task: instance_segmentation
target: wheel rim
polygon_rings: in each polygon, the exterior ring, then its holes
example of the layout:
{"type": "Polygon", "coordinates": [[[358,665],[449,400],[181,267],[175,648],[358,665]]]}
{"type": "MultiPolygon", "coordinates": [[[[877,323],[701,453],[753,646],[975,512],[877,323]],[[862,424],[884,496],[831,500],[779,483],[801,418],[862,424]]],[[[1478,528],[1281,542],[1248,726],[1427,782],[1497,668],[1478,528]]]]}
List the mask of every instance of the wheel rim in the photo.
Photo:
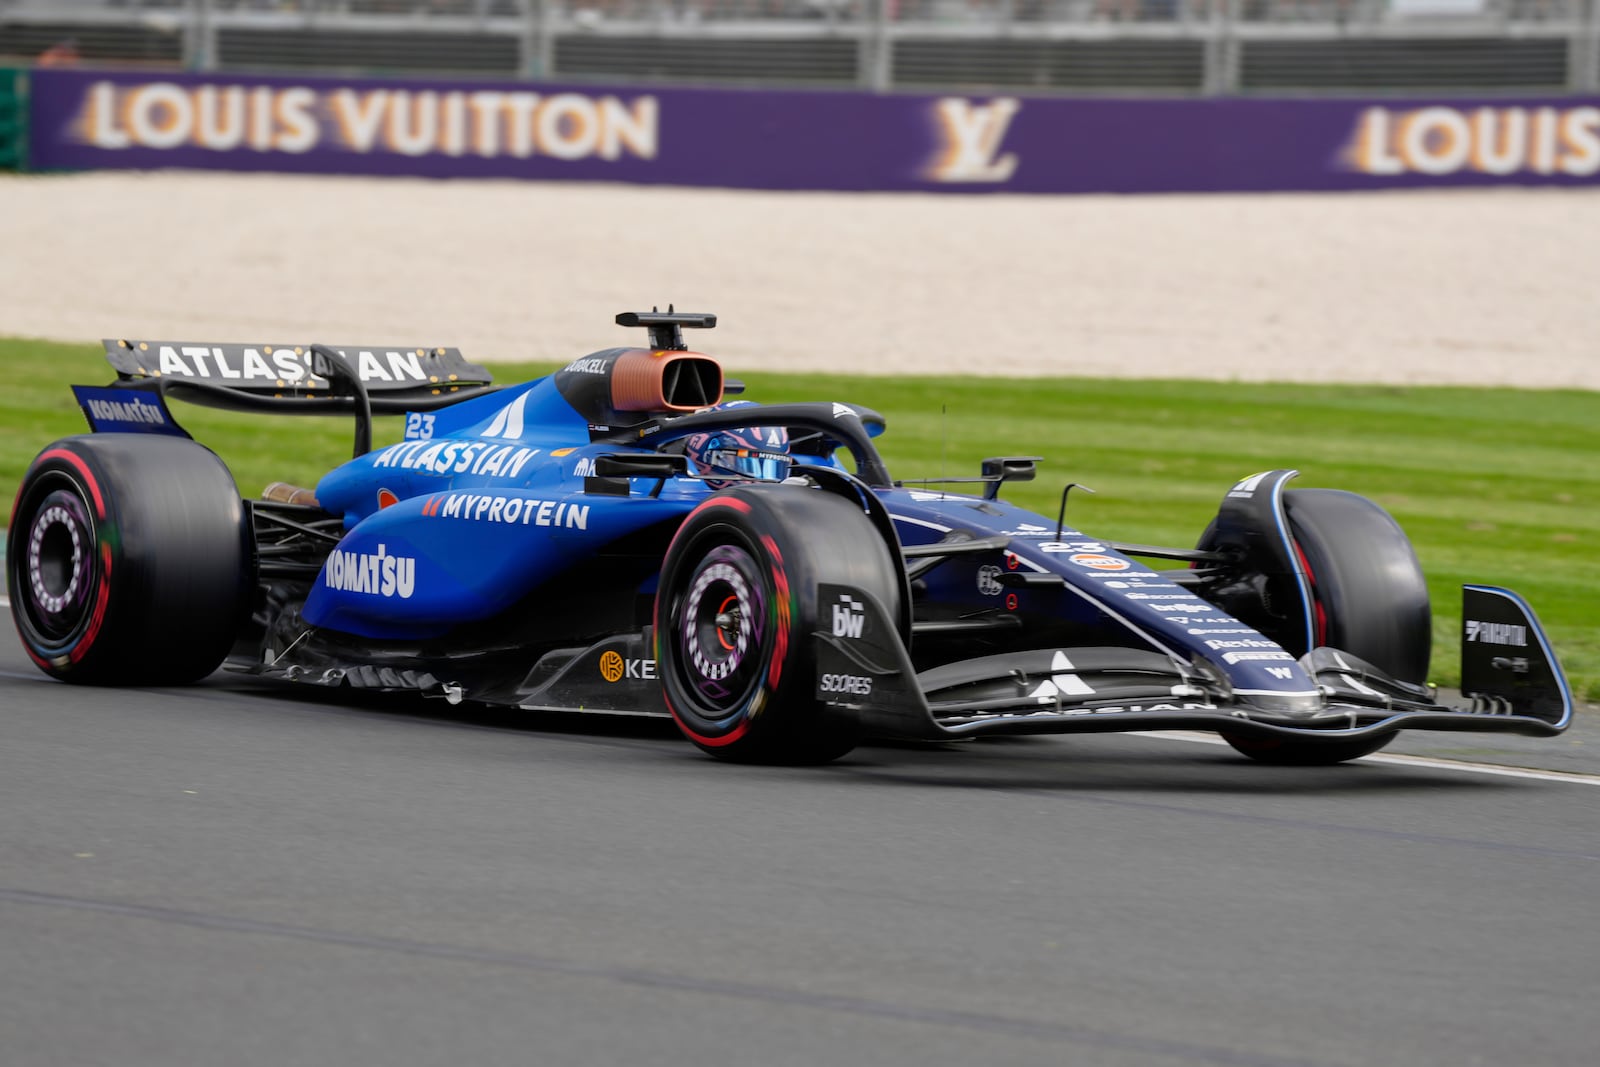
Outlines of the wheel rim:
{"type": "Polygon", "coordinates": [[[725,542],[709,549],[692,571],[675,626],[675,668],[686,692],[694,697],[694,711],[710,720],[712,726],[726,726],[738,718],[752,691],[759,685],[766,666],[769,629],[764,573],[759,563],[744,546],[725,542]]]}
{"type": "Polygon", "coordinates": [[[69,644],[84,629],[90,619],[99,577],[96,555],[96,531],[87,504],[75,488],[62,487],[45,494],[28,521],[19,559],[13,563],[16,589],[21,595],[21,617],[35,638],[45,645],[57,646],[69,644]]]}

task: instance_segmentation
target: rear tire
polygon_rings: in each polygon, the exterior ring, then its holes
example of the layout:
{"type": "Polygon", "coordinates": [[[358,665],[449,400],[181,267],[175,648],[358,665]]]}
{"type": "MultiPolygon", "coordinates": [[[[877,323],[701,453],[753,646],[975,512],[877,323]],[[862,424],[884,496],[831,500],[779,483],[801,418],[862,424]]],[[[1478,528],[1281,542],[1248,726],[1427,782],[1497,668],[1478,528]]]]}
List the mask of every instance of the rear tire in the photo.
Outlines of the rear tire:
{"type": "Polygon", "coordinates": [[[816,699],[814,632],[826,628],[817,594],[820,583],[851,585],[876,597],[891,618],[899,618],[901,581],[896,560],[860,508],[838,495],[792,486],[741,486],[708,498],[685,520],[666,555],[654,610],[656,653],[664,698],[682,733],[702,750],[725,761],[812,765],[833,760],[855,748],[862,734],[858,716],[850,710],[821,704],[816,699]]]}
{"type": "Polygon", "coordinates": [[[229,471],[212,452],[187,439],[129,434],[102,434],[63,438],[41,452],[24,477],[15,505],[7,546],[7,581],[14,619],[26,652],[45,673],[67,682],[98,685],[181,684],[202,678],[217,668],[229,652],[250,602],[252,556],[243,505],[229,471]]]}
{"type": "MultiPolygon", "coordinates": [[[[1410,542],[1396,521],[1380,506],[1356,494],[1334,490],[1288,490],[1283,497],[1294,549],[1299,553],[1312,587],[1314,646],[1325,646],[1352,653],[1401,681],[1420,685],[1426,682],[1432,642],[1431,608],[1425,578],[1410,542]]],[[[1300,766],[1329,765],[1357,758],[1382,749],[1396,736],[1394,732],[1352,741],[1324,743],[1242,737],[1224,732],[1222,736],[1239,752],[1264,763],[1300,766]]]]}

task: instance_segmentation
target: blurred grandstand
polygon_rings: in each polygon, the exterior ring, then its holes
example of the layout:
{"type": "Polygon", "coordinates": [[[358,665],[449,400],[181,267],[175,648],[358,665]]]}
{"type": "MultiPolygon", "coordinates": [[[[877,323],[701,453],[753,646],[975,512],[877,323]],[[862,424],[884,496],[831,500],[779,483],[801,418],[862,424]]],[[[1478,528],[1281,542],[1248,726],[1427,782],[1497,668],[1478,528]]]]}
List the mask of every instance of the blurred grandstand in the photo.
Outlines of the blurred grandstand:
{"type": "Polygon", "coordinates": [[[1580,93],[1600,91],[1600,0],[0,0],[0,61],[142,65],[200,70],[431,74],[482,77],[985,92],[1136,93],[1176,95],[1439,93],[1580,93]]]}

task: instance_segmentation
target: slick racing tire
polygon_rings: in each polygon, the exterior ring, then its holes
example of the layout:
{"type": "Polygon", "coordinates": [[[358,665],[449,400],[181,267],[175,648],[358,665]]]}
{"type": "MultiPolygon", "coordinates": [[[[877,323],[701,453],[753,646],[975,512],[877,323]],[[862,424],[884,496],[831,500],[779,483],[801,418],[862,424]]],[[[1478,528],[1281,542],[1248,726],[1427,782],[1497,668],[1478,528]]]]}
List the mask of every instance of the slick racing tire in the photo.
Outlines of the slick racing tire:
{"type": "Polygon", "coordinates": [[[7,583],[16,625],[26,652],[45,673],[64,681],[83,684],[156,685],[189,683],[213,672],[227,655],[250,603],[252,557],[243,505],[229,471],[213,453],[188,439],[112,433],[64,438],[44,449],[29,467],[16,500],[7,545],[7,583]]]}
{"type": "MultiPolygon", "coordinates": [[[[1307,573],[1313,596],[1313,644],[1350,652],[1401,681],[1421,685],[1426,682],[1432,642],[1431,606],[1425,579],[1411,543],[1394,519],[1382,507],[1356,494],[1336,490],[1310,489],[1286,491],[1283,498],[1293,544],[1307,573]]],[[[1323,743],[1243,737],[1223,733],[1223,737],[1237,750],[1259,761],[1281,765],[1327,765],[1352,760],[1383,748],[1396,734],[1392,732],[1346,742],[1323,743]]]]}
{"type": "Polygon", "coordinates": [[[858,506],[830,493],[793,486],[755,485],[738,487],[708,498],[683,522],[667,553],[660,579],[653,624],[663,697],[680,730],[703,751],[725,760],[750,763],[815,764],[834,760],[856,747],[862,732],[857,714],[816,701],[814,632],[827,628],[817,589],[826,582],[855,586],[877,598],[892,619],[900,616],[901,578],[891,551],[858,506]]]}

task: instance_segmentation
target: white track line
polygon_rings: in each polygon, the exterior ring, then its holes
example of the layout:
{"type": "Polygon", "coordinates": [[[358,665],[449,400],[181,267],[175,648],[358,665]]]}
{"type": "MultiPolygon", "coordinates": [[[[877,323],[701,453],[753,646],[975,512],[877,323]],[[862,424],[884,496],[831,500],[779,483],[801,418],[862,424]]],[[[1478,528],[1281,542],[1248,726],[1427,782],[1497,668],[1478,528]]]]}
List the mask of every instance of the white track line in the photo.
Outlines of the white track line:
{"type": "MultiPolygon", "coordinates": [[[[1361,762],[1384,763],[1513,778],[1595,785],[1600,785],[1600,775],[1528,769],[1499,765],[1404,755],[1379,753],[1361,758],[1361,762]]],[[[1222,738],[1205,734],[1177,731],[1147,731],[1137,735],[1157,739],[1216,745],[1228,745],[1222,738]]]]}

